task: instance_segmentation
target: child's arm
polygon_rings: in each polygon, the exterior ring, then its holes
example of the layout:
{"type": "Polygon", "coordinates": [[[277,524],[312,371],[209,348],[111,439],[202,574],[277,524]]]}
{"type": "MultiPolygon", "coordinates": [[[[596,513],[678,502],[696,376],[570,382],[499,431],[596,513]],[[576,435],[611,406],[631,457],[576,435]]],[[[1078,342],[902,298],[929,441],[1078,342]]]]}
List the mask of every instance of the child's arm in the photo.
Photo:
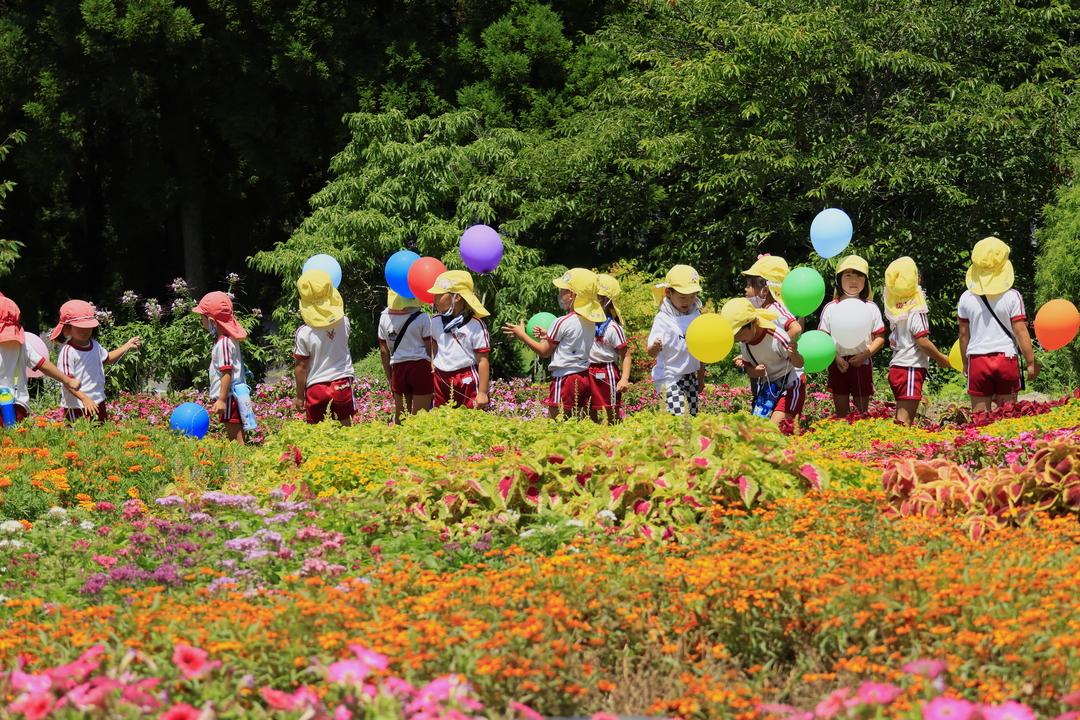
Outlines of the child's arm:
{"type": "Polygon", "coordinates": [[[391,380],[391,352],[389,347],[385,340],[380,339],[379,342],[380,357],[385,376],[389,383],[391,380]]]}
{"type": "Polygon", "coordinates": [[[224,413],[228,404],[226,404],[232,385],[232,370],[222,372],[220,387],[219,396],[215,401],[210,412],[224,413]]]}
{"type": "Polygon", "coordinates": [[[632,367],[632,350],[628,343],[619,353],[621,365],[620,379],[617,384],[616,391],[621,392],[625,391],[630,386],[630,378],[632,367]]]}
{"type": "Polygon", "coordinates": [[[306,388],[309,371],[309,358],[305,357],[296,357],[294,365],[295,395],[294,400],[294,406],[297,411],[304,411],[306,406],[306,388]]]}
{"type": "Polygon", "coordinates": [[[915,342],[918,347],[929,355],[932,360],[937,363],[940,367],[948,369],[951,365],[948,356],[941,352],[932,341],[928,335],[924,335],[915,339],[915,342]]]}
{"type": "Polygon", "coordinates": [[[858,367],[869,361],[871,357],[884,347],[885,341],[884,335],[875,335],[871,341],[867,349],[851,357],[848,364],[854,367],[858,367]]]}
{"type": "Polygon", "coordinates": [[[791,363],[795,368],[803,368],[805,363],[803,356],[799,352],[795,343],[791,343],[788,356],[791,363]]]}
{"type": "Polygon", "coordinates": [[[787,326],[786,333],[788,334],[790,341],[794,344],[802,333],[804,329],[798,320],[794,320],[787,326]]]}
{"type": "Polygon", "coordinates": [[[111,364],[117,361],[125,354],[132,349],[135,349],[141,347],[141,337],[135,336],[126,343],[108,353],[107,357],[104,361],[104,364],[111,364]]]}
{"type": "Polygon", "coordinates": [[[538,341],[529,336],[525,329],[524,323],[522,322],[515,325],[506,323],[503,327],[504,334],[509,337],[515,337],[523,342],[541,357],[548,358],[553,354],[556,344],[551,342],[541,328],[533,328],[541,330],[541,339],[538,341]]]}
{"type": "Polygon", "coordinates": [[[52,363],[46,358],[38,368],[44,375],[53,379],[65,386],[73,393],[77,392],[81,385],[80,381],[64,374],[52,363]]]}
{"type": "Polygon", "coordinates": [[[475,404],[478,409],[486,409],[490,401],[488,396],[490,373],[490,367],[489,358],[487,353],[478,353],[477,365],[479,380],[475,404]]]}
{"type": "Polygon", "coordinates": [[[703,390],[705,386],[706,367],[703,363],[697,372],[697,382],[699,390],[703,390]]]}
{"type": "Polygon", "coordinates": [[[1034,355],[1033,348],[1027,325],[1025,320],[1017,320],[1012,323],[1013,331],[1017,340],[1020,350],[1024,356],[1027,366],[1028,379],[1033,380],[1039,375],[1040,367],[1034,355]]]}
{"type": "Polygon", "coordinates": [[[970,330],[968,322],[959,322],[959,333],[958,338],[963,367],[963,373],[967,377],[968,369],[968,347],[970,340],[970,330]]]}

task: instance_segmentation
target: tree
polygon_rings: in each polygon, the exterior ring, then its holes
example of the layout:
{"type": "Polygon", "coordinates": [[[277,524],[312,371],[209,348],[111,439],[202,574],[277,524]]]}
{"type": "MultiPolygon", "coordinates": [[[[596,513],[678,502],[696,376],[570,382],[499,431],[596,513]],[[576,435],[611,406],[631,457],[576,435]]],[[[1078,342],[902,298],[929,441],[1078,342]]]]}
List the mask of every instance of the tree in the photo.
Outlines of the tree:
{"type": "MultiPolygon", "coordinates": [[[[10,273],[12,264],[18,259],[21,248],[24,247],[23,243],[14,240],[0,239],[0,276],[10,273]]],[[[18,131],[13,131],[0,145],[0,164],[6,159],[11,150],[13,145],[25,142],[25,133],[18,131]]],[[[9,180],[0,180],[0,214],[3,210],[5,198],[15,188],[15,183],[9,180]]]]}

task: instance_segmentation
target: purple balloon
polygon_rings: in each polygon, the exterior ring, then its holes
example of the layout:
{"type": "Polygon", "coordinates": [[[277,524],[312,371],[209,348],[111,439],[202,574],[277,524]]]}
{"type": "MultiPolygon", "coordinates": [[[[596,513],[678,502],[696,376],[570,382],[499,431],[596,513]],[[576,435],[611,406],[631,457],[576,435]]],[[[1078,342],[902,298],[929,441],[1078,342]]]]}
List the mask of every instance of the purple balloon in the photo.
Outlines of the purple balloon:
{"type": "Polygon", "coordinates": [[[500,263],[503,253],[503,244],[498,232],[486,225],[475,225],[468,228],[461,236],[459,250],[464,263],[472,272],[483,273],[493,271],[500,263]]]}

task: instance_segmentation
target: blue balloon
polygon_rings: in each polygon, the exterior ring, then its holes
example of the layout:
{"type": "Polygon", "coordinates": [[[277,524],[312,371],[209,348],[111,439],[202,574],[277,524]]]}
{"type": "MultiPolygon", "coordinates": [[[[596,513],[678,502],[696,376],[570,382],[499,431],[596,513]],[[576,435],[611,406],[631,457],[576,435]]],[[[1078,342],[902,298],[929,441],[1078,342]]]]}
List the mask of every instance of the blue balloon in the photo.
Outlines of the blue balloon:
{"type": "Polygon", "coordinates": [[[387,284],[395,293],[404,298],[411,299],[416,298],[408,284],[408,272],[414,262],[421,258],[417,253],[407,250],[400,250],[392,255],[386,263],[384,273],[387,284]]]}
{"type": "Polygon", "coordinates": [[[850,242],[853,232],[853,226],[849,217],[844,211],[837,208],[829,208],[820,212],[812,222],[810,230],[811,241],[816,252],[823,258],[830,258],[836,256],[845,249],[850,242]]]}
{"type": "Polygon", "coordinates": [[[170,416],[170,426],[173,430],[198,439],[203,438],[208,432],[210,420],[207,410],[197,403],[191,402],[185,402],[174,409],[170,416]]]}
{"type": "Polygon", "coordinates": [[[306,272],[310,270],[322,270],[330,276],[333,287],[338,288],[342,278],[342,271],[340,265],[336,259],[327,254],[317,254],[307,259],[302,268],[302,272],[306,272]]]}

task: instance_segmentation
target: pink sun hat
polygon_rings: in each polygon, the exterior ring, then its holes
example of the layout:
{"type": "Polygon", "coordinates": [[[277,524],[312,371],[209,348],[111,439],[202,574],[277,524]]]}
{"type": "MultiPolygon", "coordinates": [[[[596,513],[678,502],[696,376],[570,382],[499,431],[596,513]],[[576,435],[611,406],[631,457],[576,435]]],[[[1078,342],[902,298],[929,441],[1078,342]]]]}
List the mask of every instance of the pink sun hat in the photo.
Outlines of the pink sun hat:
{"type": "Polygon", "coordinates": [[[8,342],[13,341],[24,344],[24,333],[21,323],[21,311],[15,302],[6,296],[0,295],[0,342],[8,342]]]}
{"type": "Polygon", "coordinates": [[[61,305],[59,322],[50,334],[50,339],[54,341],[60,337],[65,325],[88,329],[98,327],[99,323],[96,316],[96,310],[91,303],[81,300],[70,300],[61,305]]]}
{"type": "Polygon", "coordinates": [[[226,293],[218,291],[206,293],[192,311],[213,319],[222,333],[236,340],[244,339],[248,334],[235,318],[232,301],[226,293]]]}

